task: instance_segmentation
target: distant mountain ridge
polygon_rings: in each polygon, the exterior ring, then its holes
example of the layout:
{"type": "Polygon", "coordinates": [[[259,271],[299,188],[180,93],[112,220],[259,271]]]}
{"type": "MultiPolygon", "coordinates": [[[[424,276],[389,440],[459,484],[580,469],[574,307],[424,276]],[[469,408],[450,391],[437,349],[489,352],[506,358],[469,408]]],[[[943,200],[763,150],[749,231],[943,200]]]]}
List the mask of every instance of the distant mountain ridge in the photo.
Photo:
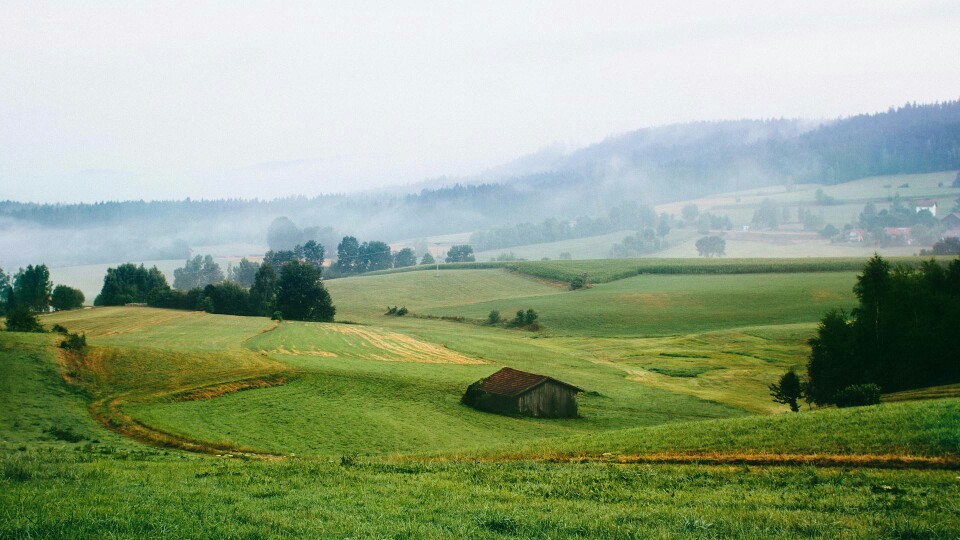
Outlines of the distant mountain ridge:
{"type": "MultiPolygon", "coordinates": [[[[143,237],[165,254],[173,246],[208,246],[224,242],[264,243],[267,225],[276,217],[288,216],[301,226],[333,226],[338,232],[386,241],[475,230],[553,218],[562,219],[602,215],[625,201],[652,204],[695,198],[718,193],[786,183],[837,183],[873,175],[916,173],[960,169],[960,100],[924,105],[910,104],[883,112],[821,122],[787,119],[698,122],[642,129],[610,137],[598,143],[568,152],[556,146],[518,159],[475,178],[429,180],[416,194],[393,190],[363,194],[298,197],[270,200],[138,201],[51,205],[0,201],[0,253],[7,252],[0,264],[9,264],[18,241],[37,235],[31,246],[61,230],[75,240],[57,251],[58,262],[100,262],[105,252],[124,259],[129,245],[144,246],[143,237]],[[99,246],[109,238],[110,246],[99,246]]],[[[138,251],[138,259],[150,257],[138,251]]]]}

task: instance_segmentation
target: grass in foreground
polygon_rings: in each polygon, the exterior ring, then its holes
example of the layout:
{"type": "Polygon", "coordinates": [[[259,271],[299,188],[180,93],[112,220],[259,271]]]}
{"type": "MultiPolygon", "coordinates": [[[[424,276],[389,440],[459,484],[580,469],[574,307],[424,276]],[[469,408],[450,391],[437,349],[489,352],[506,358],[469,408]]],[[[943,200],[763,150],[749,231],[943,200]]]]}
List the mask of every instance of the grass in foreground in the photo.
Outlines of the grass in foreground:
{"type": "MultiPolygon", "coordinates": [[[[0,537],[117,538],[169,537],[188,538],[320,537],[463,538],[544,537],[601,538],[955,538],[960,532],[960,486],[955,471],[832,469],[808,467],[742,467],[541,463],[526,461],[499,463],[405,461],[398,463],[348,457],[283,459],[274,461],[205,456],[140,446],[112,434],[83,413],[88,397],[72,391],[59,379],[50,335],[0,334],[0,361],[4,362],[0,390],[7,406],[0,416],[0,537]],[[70,426],[83,437],[72,441],[49,436],[46,425],[70,426]],[[29,409],[16,406],[33,402],[29,409]]],[[[893,430],[913,431],[911,420],[923,424],[917,433],[931,435],[925,424],[956,425],[957,400],[939,402],[931,412],[920,411],[924,402],[888,405],[864,411],[882,412],[873,424],[856,419],[858,411],[829,411],[827,416],[806,415],[810,442],[839,419],[838,431],[851,424],[876,430],[876,444],[887,451],[880,438],[888,436],[895,446],[905,436],[893,430]]],[[[657,427],[643,439],[651,442],[658,432],[688,440],[708,433],[721,445],[729,428],[689,429],[706,423],[657,427]]],[[[953,439],[931,437],[932,443],[910,443],[937,451],[953,439]]],[[[270,407],[250,402],[238,412],[270,414],[270,407]]],[[[610,433],[610,445],[630,432],[610,433]]],[[[792,420],[781,416],[741,422],[792,420]]],[[[370,365],[393,367],[407,364],[366,362],[370,365]]],[[[602,440],[584,436],[585,447],[602,440]]],[[[273,389],[236,393],[254,396],[273,389]]],[[[446,368],[474,369],[478,366],[442,366],[446,368]]]]}
{"type": "Polygon", "coordinates": [[[27,450],[0,453],[0,536],[76,538],[103,537],[251,538],[258,537],[353,538],[728,538],[954,538],[960,530],[960,513],[955,511],[960,489],[954,472],[680,466],[623,466],[602,464],[470,463],[441,464],[298,460],[267,462],[205,457],[115,455],[27,450]]]}

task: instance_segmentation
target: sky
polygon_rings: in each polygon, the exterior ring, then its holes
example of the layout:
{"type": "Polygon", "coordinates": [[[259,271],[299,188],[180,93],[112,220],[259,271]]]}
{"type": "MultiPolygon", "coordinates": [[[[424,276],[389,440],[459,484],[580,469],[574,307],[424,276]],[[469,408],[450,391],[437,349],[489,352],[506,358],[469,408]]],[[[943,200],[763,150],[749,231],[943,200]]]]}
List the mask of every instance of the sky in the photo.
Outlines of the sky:
{"type": "Polygon", "coordinates": [[[696,120],[793,117],[821,119],[885,110],[894,105],[960,99],[960,1],[655,2],[238,2],[34,1],[4,1],[0,10],[0,200],[71,202],[126,199],[261,198],[364,190],[413,183],[427,178],[473,176],[550,145],[574,149],[633,129],[696,120]]]}

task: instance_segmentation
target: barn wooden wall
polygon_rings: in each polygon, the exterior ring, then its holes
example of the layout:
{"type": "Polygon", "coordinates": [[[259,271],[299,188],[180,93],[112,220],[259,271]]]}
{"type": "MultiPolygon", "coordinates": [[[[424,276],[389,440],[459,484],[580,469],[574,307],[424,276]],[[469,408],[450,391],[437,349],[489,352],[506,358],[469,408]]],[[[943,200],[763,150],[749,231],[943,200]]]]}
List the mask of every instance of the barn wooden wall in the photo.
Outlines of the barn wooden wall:
{"type": "Polygon", "coordinates": [[[577,417],[577,409],[576,392],[571,388],[548,381],[518,397],[518,413],[541,417],[577,417]]]}

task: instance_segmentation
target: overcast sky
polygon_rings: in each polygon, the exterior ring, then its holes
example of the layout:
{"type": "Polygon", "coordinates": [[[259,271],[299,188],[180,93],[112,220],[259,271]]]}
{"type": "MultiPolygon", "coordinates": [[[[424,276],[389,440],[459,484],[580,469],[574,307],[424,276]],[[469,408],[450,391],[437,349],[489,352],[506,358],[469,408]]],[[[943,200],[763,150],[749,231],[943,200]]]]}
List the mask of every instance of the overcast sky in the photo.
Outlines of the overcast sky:
{"type": "Polygon", "coordinates": [[[0,5],[0,199],[43,201],[86,201],[135,198],[264,197],[346,191],[413,182],[429,177],[471,175],[555,143],[573,148],[636,128],[693,120],[783,117],[826,118],[881,110],[910,101],[925,102],[960,98],[960,1],[652,2],[329,2],[49,2],[33,0],[0,5]]]}

